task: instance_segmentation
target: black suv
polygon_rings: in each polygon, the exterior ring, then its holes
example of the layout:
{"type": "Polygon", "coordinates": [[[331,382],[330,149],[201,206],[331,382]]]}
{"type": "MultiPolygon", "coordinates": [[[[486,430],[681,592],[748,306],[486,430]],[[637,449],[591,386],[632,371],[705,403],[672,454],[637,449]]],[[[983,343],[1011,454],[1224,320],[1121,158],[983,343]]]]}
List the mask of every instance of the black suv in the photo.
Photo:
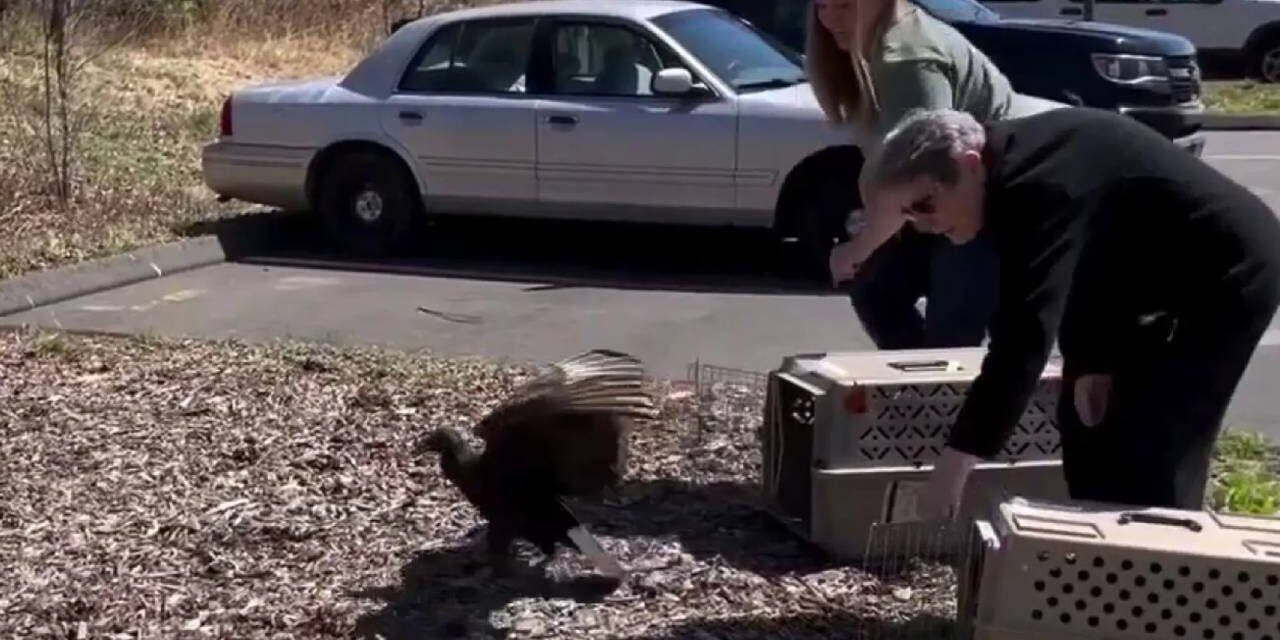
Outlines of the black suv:
{"type": "MultiPolygon", "coordinates": [[[[1200,98],[1200,78],[1195,47],[1188,39],[1169,33],[1087,21],[1006,19],[974,0],[911,0],[923,9],[958,30],[999,67],[1018,92],[1066,103],[1118,111],[1142,121],[1199,156],[1205,143],[1201,125],[1204,108],[1200,98]]],[[[719,7],[734,13],[799,53],[804,49],[806,17],[810,0],[699,0],[704,4],[719,7]]]]}

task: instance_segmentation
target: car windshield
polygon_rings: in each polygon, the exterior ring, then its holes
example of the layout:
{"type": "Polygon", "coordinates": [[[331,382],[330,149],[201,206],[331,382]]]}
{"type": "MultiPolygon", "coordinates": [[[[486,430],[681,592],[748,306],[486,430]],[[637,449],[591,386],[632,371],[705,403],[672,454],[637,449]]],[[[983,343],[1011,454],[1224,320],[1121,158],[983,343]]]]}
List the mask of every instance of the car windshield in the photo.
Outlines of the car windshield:
{"type": "Polygon", "coordinates": [[[712,9],[695,9],[663,15],[653,21],[719,77],[740,92],[790,86],[806,80],[801,61],[796,55],[764,33],[723,11],[712,9]]]}
{"type": "Polygon", "coordinates": [[[912,0],[917,4],[943,21],[988,22],[994,22],[999,20],[1000,16],[994,11],[974,0],[912,0]]]}

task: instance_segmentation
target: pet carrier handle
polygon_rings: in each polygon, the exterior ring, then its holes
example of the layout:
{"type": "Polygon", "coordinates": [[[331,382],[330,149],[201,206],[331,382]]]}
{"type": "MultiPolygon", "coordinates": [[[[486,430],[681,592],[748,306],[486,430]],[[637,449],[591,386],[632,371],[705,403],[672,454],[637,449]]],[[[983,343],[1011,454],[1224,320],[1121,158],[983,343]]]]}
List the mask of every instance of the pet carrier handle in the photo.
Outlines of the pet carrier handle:
{"type": "Polygon", "coordinates": [[[1150,524],[1184,527],[1194,532],[1201,532],[1202,526],[1197,522],[1188,518],[1178,518],[1154,514],[1127,512],[1120,514],[1118,521],[1120,525],[1124,525],[1134,522],[1150,524]]]}
{"type": "Polygon", "coordinates": [[[935,371],[946,371],[950,362],[946,360],[933,360],[931,361],[916,361],[890,362],[889,366],[904,372],[935,371]]]}

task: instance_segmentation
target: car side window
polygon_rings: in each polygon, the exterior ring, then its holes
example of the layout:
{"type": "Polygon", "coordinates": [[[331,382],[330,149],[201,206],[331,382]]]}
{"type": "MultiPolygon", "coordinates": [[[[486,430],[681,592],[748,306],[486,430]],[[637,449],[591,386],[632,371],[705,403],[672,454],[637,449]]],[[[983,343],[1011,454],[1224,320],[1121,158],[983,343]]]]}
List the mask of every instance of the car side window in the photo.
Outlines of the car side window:
{"type": "Polygon", "coordinates": [[[553,39],[552,62],[555,93],[565,95],[613,96],[620,97],[653,96],[652,79],[663,68],[682,65],[647,38],[626,27],[610,24],[564,22],[558,25],[553,39]]]}
{"type": "Polygon", "coordinates": [[[525,80],[535,22],[532,18],[476,21],[451,25],[438,32],[424,44],[410,65],[400,84],[400,90],[404,92],[427,93],[526,93],[525,80]]]}

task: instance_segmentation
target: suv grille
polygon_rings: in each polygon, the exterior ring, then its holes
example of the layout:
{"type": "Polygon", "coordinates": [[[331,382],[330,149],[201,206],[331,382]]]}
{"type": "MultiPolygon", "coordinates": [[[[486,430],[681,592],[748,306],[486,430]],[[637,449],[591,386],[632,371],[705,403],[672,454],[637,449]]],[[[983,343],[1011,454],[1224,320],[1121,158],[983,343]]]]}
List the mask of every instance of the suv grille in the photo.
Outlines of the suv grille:
{"type": "Polygon", "coordinates": [[[1175,104],[1181,104],[1196,101],[1200,95],[1200,71],[1194,56],[1166,57],[1166,62],[1170,75],[1170,81],[1172,92],[1172,98],[1175,104]]]}

